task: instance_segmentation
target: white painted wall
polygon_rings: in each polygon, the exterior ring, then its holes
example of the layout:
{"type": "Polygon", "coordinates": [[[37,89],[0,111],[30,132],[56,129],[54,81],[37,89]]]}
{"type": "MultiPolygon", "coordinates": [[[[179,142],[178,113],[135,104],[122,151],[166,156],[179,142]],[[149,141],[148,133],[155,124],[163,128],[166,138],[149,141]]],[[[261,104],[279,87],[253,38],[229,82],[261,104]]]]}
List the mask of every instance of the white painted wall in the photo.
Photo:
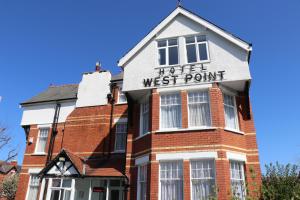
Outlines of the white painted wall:
{"type": "MultiPolygon", "coordinates": [[[[158,53],[156,40],[159,39],[174,37],[179,37],[179,54],[180,56],[179,61],[181,65],[187,64],[186,58],[185,41],[184,36],[199,34],[205,34],[207,38],[208,42],[210,57],[210,63],[206,64],[208,71],[218,71],[225,70],[226,72],[224,76],[226,78],[222,81],[247,80],[251,79],[247,58],[247,51],[234,44],[206,28],[182,15],[178,15],[174,20],[159,33],[133,57],[124,66],[124,74],[123,91],[146,89],[143,85],[143,78],[152,78],[157,77],[157,70],[153,69],[158,66],[158,53]]],[[[169,87],[173,87],[172,83],[169,87]]]]}
{"type": "MultiPolygon", "coordinates": [[[[35,105],[23,106],[23,113],[21,123],[22,127],[23,125],[38,124],[38,125],[45,124],[49,124],[53,123],[53,119],[54,117],[56,104],[54,103],[48,103],[46,104],[41,104],[35,105]]],[[[75,101],[71,102],[67,102],[61,103],[61,105],[59,117],[58,122],[65,122],[68,116],[75,108],[75,101]]]]}
{"type": "Polygon", "coordinates": [[[110,92],[110,87],[111,73],[109,72],[93,72],[95,73],[90,73],[84,74],[82,80],[79,85],[76,106],[77,107],[84,107],[91,106],[106,105],[107,103],[107,96],[110,92]]]}

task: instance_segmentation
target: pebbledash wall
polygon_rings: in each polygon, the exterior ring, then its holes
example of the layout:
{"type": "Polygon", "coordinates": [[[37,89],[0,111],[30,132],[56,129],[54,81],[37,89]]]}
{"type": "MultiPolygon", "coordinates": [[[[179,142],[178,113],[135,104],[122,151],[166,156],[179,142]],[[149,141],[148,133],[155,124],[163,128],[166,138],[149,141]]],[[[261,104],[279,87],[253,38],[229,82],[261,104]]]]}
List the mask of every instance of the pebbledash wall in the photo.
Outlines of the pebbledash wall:
{"type": "Polygon", "coordinates": [[[117,62],[123,73],[113,76],[107,71],[100,70],[98,65],[95,72],[85,73],[79,85],[50,86],[46,91],[21,104],[24,111],[21,124],[25,129],[27,144],[16,199],[107,199],[170,200],[190,199],[195,200],[216,198],[221,200],[230,199],[234,196],[241,200],[248,196],[259,199],[261,175],[256,135],[249,97],[251,78],[249,67],[250,56],[252,49],[251,45],[182,7],[178,7],[123,57],[117,62]],[[55,197],[54,192],[58,188],[52,187],[54,179],[72,179],[72,187],[59,189],[65,192],[70,190],[70,196],[65,196],[59,191],[55,197]],[[60,165],[66,159],[75,170],[64,169],[52,174],[51,167],[60,165]],[[107,181],[100,187],[93,187],[92,182],[97,179],[107,181]],[[119,189],[113,189],[111,180],[122,180],[119,189]],[[118,195],[113,191],[118,190],[118,195]]]}

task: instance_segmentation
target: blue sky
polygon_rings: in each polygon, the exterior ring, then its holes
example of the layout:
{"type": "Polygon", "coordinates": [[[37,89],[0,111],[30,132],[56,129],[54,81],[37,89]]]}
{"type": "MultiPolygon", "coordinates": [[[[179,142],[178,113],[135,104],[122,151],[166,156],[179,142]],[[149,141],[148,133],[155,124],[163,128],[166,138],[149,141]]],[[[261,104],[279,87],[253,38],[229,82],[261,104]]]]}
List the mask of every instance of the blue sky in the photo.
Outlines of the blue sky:
{"type": "MultiPolygon", "coordinates": [[[[3,99],[0,103],[0,123],[8,128],[9,132],[13,137],[12,146],[16,146],[19,152],[18,161],[22,162],[25,145],[25,137],[24,132],[19,126],[22,112],[18,104],[45,89],[51,84],[79,83],[83,72],[94,70],[95,61],[99,59],[105,69],[109,69],[114,73],[118,73],[117,61],[155,26],[175,8],[177,0],[156,0],[146,1],[136,0],[124,1],[118,0],[103,1],[89,0],[85,1],[73,0],[55,0],[51,1],[29,0],[0,1],[0,95],[3,99]]],[[[183,6],[253,44],[253,51],[250,65],[253,79],[251,87],[251,98],[257,132],[261,164],[278,161],[282,163],[300,163],[300,134],[299,130],[300,118],[300,91],[298,82],[300,71],[300,25],[300,0],[283,1],[277,0],[253,0],[249,1],[231,0],[224,1],[216,0],[183,0],[183,6]]],[[[0,152],[0,159],[4,159],[4,153],[0,152]]]]}

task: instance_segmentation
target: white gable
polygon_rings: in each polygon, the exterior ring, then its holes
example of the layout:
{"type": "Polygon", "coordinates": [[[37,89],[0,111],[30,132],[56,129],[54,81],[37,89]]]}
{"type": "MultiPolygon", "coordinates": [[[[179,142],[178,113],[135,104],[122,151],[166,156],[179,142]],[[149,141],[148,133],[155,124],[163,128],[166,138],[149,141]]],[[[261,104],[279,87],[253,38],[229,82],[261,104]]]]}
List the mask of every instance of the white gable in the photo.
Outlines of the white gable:
{"type": "Polygon", "coordinates": [[[48,175],[65,176],[76,175],[78,174],[76,170],[72,164],[72,163],[68,161],[69,162],[65,162],[64,166],[62,162],[57,162],[56,165],[53,166],[47,173],[48,175]]]}

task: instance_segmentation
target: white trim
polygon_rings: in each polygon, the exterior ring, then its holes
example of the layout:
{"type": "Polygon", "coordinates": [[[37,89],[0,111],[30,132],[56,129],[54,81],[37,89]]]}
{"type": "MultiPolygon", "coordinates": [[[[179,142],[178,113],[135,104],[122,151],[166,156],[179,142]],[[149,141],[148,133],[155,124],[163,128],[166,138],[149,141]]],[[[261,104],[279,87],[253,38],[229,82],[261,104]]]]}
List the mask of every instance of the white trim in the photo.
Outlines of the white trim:
{"type": "Polygon", "coordinates": [[[212,84],[203,84],[201,85],[191,85],[179,86],[165,87],[161,88],[157,88],[157,92],[159,93],[170,92],[180,92],[182,90],[188,91],[193,90],[199,90],[208,89],[212,87],[212,84]]]}
{"type": "Polygon", "coordinates": [[[28,173],[31,174],[37,174],[44,168],[30,168],[29,170],[28,168],[28,173]]]}
{"type": "Polygon", "coordinates": [[[128,118],[114,118],[114,123],[127,123],[128,122],[128,118]]]}
{"type": "Polygon", "coordinates": [[[217,152],[216,152],[210,151],[212,152],[190,152],[174,153],[170,153],[156,154],[156,160],[158,161],[163,160],[161,161],[176,160],[184,160],[197,159],[208,158],[212,158],[216,159],[218,157],[217,152]]]}
{"type": "Polygon", "coordinates": [[[36,128],[51,128],[52,124],[40,124],[36,126],[38,127],[36,128]]]}
{"type": "Polygon", "coordinates": [[[155,131],[155,133],[160,133],[175,132],[191,131],[195,131],[199,130],[197,131],[210,130],[214,130],[218,128],[216,127],[208,127],[202,126],[204,127],[194,127],[186,128],[174,129],[176,128],[172,129],[163,129],[155,131]]]}
{"type": "Polygon", "coordinates": [[[247,159],[246,154],[238,153],[230,152],[226,152],[227,159],[230,160],[240,161],[247,162],[247,159]]]}
{"type": "Polygon", "coordinates": [[[149,162],[149,155],[144,155],[146,156],[139,157],[135,159],[135,165],[143,165],[149,162]]]}
{"type": "Polygon", "coordinates": [[[119,66],[121,67],[125,65],[128,61],[129,60],[152,39],[155,38],[157,33],[158,33],[174,19],[177,15],[181,14],[190,19],[196,22],[214,32],[218,34],[224,38],[230,41],[248,52],[252,51],[252,47],[247,43],[243,41],[229,33],[226,32],[220,28],[213,24],[188,11],[180,7],[177,7],[174,11],[159,24],[147,35],[133,48],[119,60],[118,65],[119,66]]]}

